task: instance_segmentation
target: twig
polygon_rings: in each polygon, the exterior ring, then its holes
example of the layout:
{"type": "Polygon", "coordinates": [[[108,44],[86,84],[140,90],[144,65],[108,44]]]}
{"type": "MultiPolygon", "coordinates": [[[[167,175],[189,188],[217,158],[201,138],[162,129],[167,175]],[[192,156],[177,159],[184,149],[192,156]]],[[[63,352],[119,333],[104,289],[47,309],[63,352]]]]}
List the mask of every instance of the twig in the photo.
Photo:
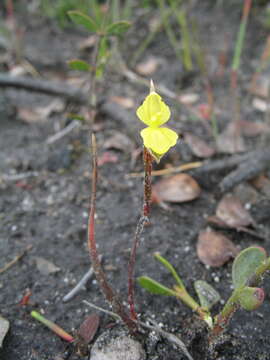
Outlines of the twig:
{"type": "Polygon", "coordinates": [[[171,333],[165,331],[160,328],[153,320],[149,320],[149,322],[151,322],[156,326],[149,325],[140,321],[138,321],[138,324],[150,330],[156,331],[157,332],[161,335],[167,340],[180,348],[184,354],[189,360],[193,360],[193,358],[189,352],[188,351],[186,346],[180,338],[171,333]]]}
{"type": "Polygon", "coordinates": [[[115,319],[121,321],[121,317],[117,314],[111,311],[107,310],[95,305],[95,304],[89,302],[85,300],[83,300],[83,303],[97,310],[107,314],[111,316],[115,319]]]}
{"type": "Polygon", "coordinates": [[[23,179],[31,177],[37,177],[39,174],[39,172],[35,171],[30,171],[28,172],[16,174],[9,174],[11,175],[5,174],[0,177],[0,182],[5,181],[10,181],[10,182],[23,180],[23,179]]]}
{"type": "Polygon", "coordinates": [[[19,261],[28,251],[32,249],[33,245],[28,245],[24,251],[23,249],[23,252],[18,255],[12,260],[6,264],[3,268],[0,269],[0,274],[4,273],[6,271],[19,261]]]}
{"type": "MultiPolygon", "coordinates": [[[[186,345],[182,342],[180,338],[171,333],[167,332],[163,330],[152,320],[147,320],[155,325],[153,326],[148,324],[141,321],[135,320],[137,324],[149,330],[154,331],[158,333],[171,343],[179,347],[189,360],[193,360],[192,356],[190,354],[187,349],[186,345]]],[[[83,303],[97,310],[107,314],[111,316],[116,319],[121,321],[121,318],[115,313],[104,309],[95,305],[94,304],[84,300],[83,303]]]]}
{"type": "Polygon", "coordinates": [[[55,134],[49,137],[46,141],[47,144],[51,144],[59,140],[71,132],[72,130],[81,126],[81,122],[77,120],[73,120],[72,122],[63,129],[55,134]]]}
{"type": "Polygon", "coordinates": [[[58,96],[66,98],[69,101],[74,102],[80,104],[86,104],[88,100],[85,93],[80,90],[70,86],[64,83],[63,84],[57,83],[42,79],[34,79],[27,77],[15,77],[1,73],[0,74],[0,87],[12,87],[20,89],[42,93],[53,96],[58,96]]]}
{"type": "Polygon", "coordinates": [[[219,185],[220,190],[223,192],[229,191],[232,188],[238,184],[246,180],[250,180],[266,170],[270,168],[270,148],[263,148],[265,149],[260,149],[254,152],[249,153],[249,157],[244,160],[245,161],[240,162],[238,168],[230,173],[223,179],[219,185]]]}
{"type": "Polygon", "coordinates": [[[94,134],[92,136],[92,156],[93,160],[92,179],[92,186],[90,206],[90,211],[88,223],[88,246],[91,259],[95,274],[98,281],[101,289],[106,299],[112,307],[113,311],[119,315],[132,334],[137,334],[137,325],[127,314],[120,300],[108,282],[105,274],[102,268],[97,249],[95,238],[95,209],[96,199],[97,177],[97,153],[96,142],[94,134]]]}
{"type": "MultiPolygon", "coordinates": [[[[63,302],[67,302],[71,300],[86,284],[90,278],[91,278],[94,273],[94,271],[93,267],[90,267],[90,268],[76,285],[69,293],[64,296],[62,300],[63,302]]],[[[101,262],[102,258],[102,255],[100,255],[99,259],[101,262]]]]}
{"type": "MultiPolygon", "coordinates": [[[[176,167],[172,167],[160,170],[156,170],[152,171],[151,175],[153,176],[157,176],[168,175],[185,171],[195,169],[203,165],[203,163],[201,162],[191,162],[193,163],[189,163],[181,165],[176,167]]],[[[131,178],[144,177],[144,172],[135,173],[137,172],[133,173],[131,173],[126,175],[126,178],[131,178]]]]}

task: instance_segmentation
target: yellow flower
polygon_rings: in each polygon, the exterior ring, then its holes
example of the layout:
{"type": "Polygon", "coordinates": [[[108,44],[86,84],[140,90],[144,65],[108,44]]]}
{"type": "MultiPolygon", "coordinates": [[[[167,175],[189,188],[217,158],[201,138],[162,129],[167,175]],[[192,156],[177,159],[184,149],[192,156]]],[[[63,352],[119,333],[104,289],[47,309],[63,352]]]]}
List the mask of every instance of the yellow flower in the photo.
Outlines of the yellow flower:
{"type": "Polygon", "coordinates": [[[149,126],[141,131],[141,135],[143,139],[144,146],[148,149],[155,158],[158,161],[170,148],[176,144],[178,137],[177,133],[170,129],[165,127],[159,127],[168,121],[171,115],[169,107],[163,102],[161,97],[154,91],[153,84],[151,87],[150,94],[146,98],[141,106],[137,110],[137,115],[142,122],[149,126]]]}

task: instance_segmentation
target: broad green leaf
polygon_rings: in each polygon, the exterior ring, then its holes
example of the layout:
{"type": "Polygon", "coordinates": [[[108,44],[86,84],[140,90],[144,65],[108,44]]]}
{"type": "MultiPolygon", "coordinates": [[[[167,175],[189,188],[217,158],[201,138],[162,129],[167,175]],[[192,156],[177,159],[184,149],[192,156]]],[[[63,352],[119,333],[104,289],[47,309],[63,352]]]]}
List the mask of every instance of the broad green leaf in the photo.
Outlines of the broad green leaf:
{"type": "Polygon", "coordinates": [[[233,262],[232,271],[232,279],[234,287],[238,288],[247,284],[248,281],[252,276],[255,272],[257,268],[266,258],[266,253],[263,248],[255,247],[250,247],[240,252],[233,262]]]}
{"type": "Polygon", "coordinates": [[[243,309],[250,311],[255,310],[263,303],[265,295],[264,292],[265,291],[261,288],[245,287],[240,291],[239,295],[238,300],[239,298],[239,303],[243,309]]]}
{"type": "Polygon", "coordinates": [[[75,11],[71,10],[73,11],[68,11],[68,14],[72,21],[78,25],[81,25],[86,29],[91,32],[97,32],[98,30],[98,26],[94,20],[92,18],[85,14],[79,11],[75,11]]]}
{"type": "Polygon", "coordinates": [[[173,266],[170,264],[168,260],[167,260],[163,257],[157,252],[154,255],[155,259],[156,259],[162,263],[171,273],[176,281],[180,288],[185,288],[183,283],[173,266]]]}
{"type": "Polygon", "coordinates": [[[202,280],[199,280],[194,282],[194,287],[197,294],[199,298],[200,303],[202,307],[207,309],[210,310],[213,305],[217,303],[220,299],[220,295],[219,294],[211,285],[206,282],[202,280]]]}
{"type": "Polygon", "coordinates": [[[145,288],[145,289],[154,294],[164,295],[171,296],[175,296],[175,292],[172,290],[166,287],[154,280],[149,277],[145,276],[143,276],[138,278],[138,281],[141,287],[145,288]]]}
{"type": "Polygon", "coordinates": [[[131,23],[127,21],[120,21],[109,25],[106,29],[106,34],[110,36],[119,36],[126,32],[130,27],[131,25],[131,23]]]}
{"type": "Polygon", "coordinates": [[[68,64],[70,68],[74,70],[85,71],[90,71],[92,68],[92,66],[86,62],[82,60],[76,59],[74,59],[70,61],[69,60],[68,64]]]}

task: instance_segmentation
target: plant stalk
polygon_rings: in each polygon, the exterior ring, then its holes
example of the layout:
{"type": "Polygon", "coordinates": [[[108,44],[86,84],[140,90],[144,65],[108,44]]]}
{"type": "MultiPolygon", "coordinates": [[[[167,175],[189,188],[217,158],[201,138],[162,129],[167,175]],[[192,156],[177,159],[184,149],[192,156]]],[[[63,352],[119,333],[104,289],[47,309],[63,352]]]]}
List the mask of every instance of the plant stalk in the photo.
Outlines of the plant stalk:
{"type": "Polygon", "coordinates": [[[136,229],[130,256],[128,267],[128,301],[130,309],[130,316],[132,320],[137,320],[137,314],[135,310],[134,291],[134,274],[136,258],[137,249],[139,245],[141,235],[144,229],[145,224],[149,222],[150,208],[151,199],[152,193],[151,179],[152,165],[152,156],[146,148],[144,147],[143,157],[144,161],[144,198],[142,214],[138,222],[136,229]]]}
{"type": "Polygon", "coordinates": [[[97,151],[96,142],[94,134],[92,136],[92,155],[93,159],[92,180],[92,188],[90,206],[90,211],[88,223],[88,246],[93,268],[100,287],[106,299],[112,307],[113,311],[118,314],[124,323],[132,334],[137,334],[137,324],[133,321],[130,318],[126,312],[120,300],[108,282],[105,274],[102,268],[99,256],[96,245],[95,236],[95,222],[94,215],[95,217],[96,199],[97,177],[97,151]]]}

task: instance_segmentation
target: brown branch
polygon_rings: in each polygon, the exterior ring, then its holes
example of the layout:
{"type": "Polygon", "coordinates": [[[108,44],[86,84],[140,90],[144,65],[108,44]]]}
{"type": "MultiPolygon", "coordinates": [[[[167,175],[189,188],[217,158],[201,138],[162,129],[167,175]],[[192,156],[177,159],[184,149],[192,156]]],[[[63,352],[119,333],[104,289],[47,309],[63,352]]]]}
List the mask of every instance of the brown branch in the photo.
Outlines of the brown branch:
{"type": "Polygon", "coordinates": [[[70,86],[64,83],[63,84],[50,81],[42,79],[35,79],[28,77],[14,77],[6,74],[0,73],[0,87],[9,87],[31,91],[45,94],[53,96],[57,96],[65,98],[66,100],[80,104],[86,104],[88,100],[85,93],[84,93],[79,89],[70,86]]]}

